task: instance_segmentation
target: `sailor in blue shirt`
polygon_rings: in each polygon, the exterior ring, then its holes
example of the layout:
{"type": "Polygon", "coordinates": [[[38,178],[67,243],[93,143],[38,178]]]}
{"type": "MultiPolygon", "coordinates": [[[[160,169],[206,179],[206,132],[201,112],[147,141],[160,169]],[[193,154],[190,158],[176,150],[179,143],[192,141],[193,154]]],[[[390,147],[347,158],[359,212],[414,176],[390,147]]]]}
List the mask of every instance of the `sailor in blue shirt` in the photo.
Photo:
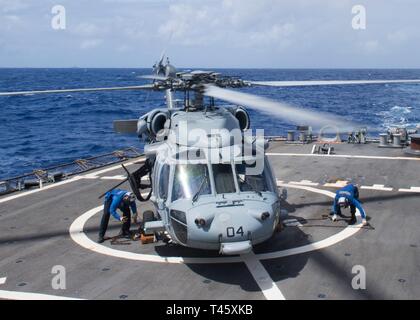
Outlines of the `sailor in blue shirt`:
{"type": "Polygon", "coordinates": [[[137,220],[137,209],[136,205],[135,200],[136,199],[134,194],[125,190],[118,189],[114,189],[114,190],[107,192],[105,196],[104,211],[101,222],[100,227],[98,241],[100,243],[104,242],[104,238],[108,225],[110,216],[111,214],[114,218],[122,223],[122,227],[119,236],[128,237],[130,236],[131,216],[130,207],[133,214],[134,220],[137,220]],[[124,216],[120,216],[117,211],[117,209],[121,210],[124,216]]]}
{"type": "Polygon", "coordinates": [[[355,212],[356,214],[356,208],[358,209],[362,217],[362,221],[363,225],[367,225],[366,219],[366,215],[364,210],[359,200],[359,193],[358,189],[354,184],[350,184],[338,190],[335,197],[331,212],[333,222],[337,220],[337,214],[341,216],[341,208],[346,208],[350,206],[350,209],[352,216],[350,224],[354,224],[356,221],[355,212]]]}

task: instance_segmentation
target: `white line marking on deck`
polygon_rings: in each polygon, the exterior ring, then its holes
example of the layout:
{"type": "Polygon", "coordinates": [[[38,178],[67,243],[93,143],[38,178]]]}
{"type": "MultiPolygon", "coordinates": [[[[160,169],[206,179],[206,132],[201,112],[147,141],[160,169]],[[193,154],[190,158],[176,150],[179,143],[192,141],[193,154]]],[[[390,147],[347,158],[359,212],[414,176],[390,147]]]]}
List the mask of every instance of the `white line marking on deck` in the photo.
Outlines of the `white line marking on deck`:
{"type": "Polygon", "coordinates": [[[301,180],[300,182],[292,181],[289,182],[289,184],[299,185],[314,186],[318,186],[319,184],[320,183],[316,183],[309,180],[301,180]]]}
{"type": "MultiPolygon", "coordinates": [[[[66,180],[45,186],[41,189],[36,189],[24,192],[19,193],[11,196],[0,199],[0,203],[2,203],[22,197],[43,191],[47,190],[67,184],[73,182],[83,179],[96,179],[100,178],[96,175],[103,173],[115,170],[120,168],[121,166],[122,165],[117,165],[109,168],[88,174],[75,176],[67,180],[66,180]]],[[[124,164],[125,166],[129,166],[134,164],[137,162],[142,160],[143,159],[138,159],[135,161],[124,164]]]]}
{"type": "Polygon", "coordinates": [[[302,227],[302,224],[296,219],[287,219],[283,221],[283,224],[289,227],[302,227]]]}
{"type": "MultiPolygon", "coordinates": [[[[87,249],[101,254],[131,260],[151,262],[164,263],[186,264],[191,263],[201,264],[224,263],[236,263],[243,262],[242,257],[232,257],[198,258],[167,257],[150,254],[143,254],[113,249],[101,244],[96,243],[92,240],[84,233],[83,229],[87,221],[96,214],[103,210],[103,204],[86,212],[76,218],[70,227],[69,232],[72,239],[81,246],[87,249]]],[[[267,254],[255,254],[261,260],[288,256],[320,249],[333,245],[351,236],[360,230],[361,224],[361,219],[359,219],[359,213],[357,210],[356,215],[359,223],[347,227],[339,233],[333,235],[326,239],[307,245],[286,250],[279,251],[267,254]]],[[[335,193],[329,191],[306,186],[291,185],[278,182],[278,186],[300,189],[325,195],[331,198],[335,198],[335,193]]]]}
{"type": "Polygon", "coordinates": [[[242,256],[244,262],[267,300],[286,300],[284,296],[276,284],[272,279],[260,261],[255,254],[252,252],[242,256]]]}
{"type": "MultiPolygon", "coordinates": [[[[98,175],[121,168],[121,164],[97,171],[94,172],[89,174],[83,175],[84,178],[99,178],[98,175]]],[[[137,162],[144,160],[144,158],[139,158],[141,159],[135,159],[137,160],[126,163],[123,163],[125,167],[126,166],[130,166],[136,163],[137,162]]]]}
{"type": "Polygon", "coordinates": [[[374,156],[352,155],[331,155],[311,154],[307,154],[285,153],[266,153],[267,156],[286,156],[307,157],[322,157],[343,158],[347,158],[368,159],[389,160],[403,160],[416,161],[420,161],[420,158],[404,157],[394,157],[378,156],[374,156]]]}
{"type": "Polygon", "coordinates": [[[379,184],[375,184],[372,186],[361,186],[361,189],[372,190],[388,191],[392,191],[394,189],[392,188],[383,186],[385,185],[379,184]]]}
{"type": "MultiPolygon", "coordinates": [[[[95,176],[91,178],[99,178],[103,180],[122,180],[120,181],[127,179],[127,176],[121,175],[117,175],[113,176],[101,176],[103,177],[95,176]]],[[[142,180],[148,181],[150,177],[146,176],[141,178],[143,179],[142,180]]]]}
{"type": "Polygon", "coordinates": [[[105,180],[123,180],[127,179],[127,177],[122,175],[117,175],[115,176],[106,176],[100,177],[100,179],[105,180]]]}
{"type": "Polygon", "coordinates": [[[82,176],[77,176],[57,183],[46,186],[41,189],[36,189],[29,191],[24,192],[1,199],[0,198],[0,203],[2,203],[15,199],[29,195],[43,191],[50,189],[67,184],[76,181],[83,179],[82,176]]]}
{"type": "Polygon", "coordinates": [[[344,180],[339,180],[334,183],[327,183],[322,186],[326,187],[341,188],[342,188],[346,186],[349,182],[344,180]]]}
{"type": "MultiPolygon", "coordinates": [[[[21,300],[81,300],[83,299],[74,298],[59,296],[50,295],[34,293],[30,293],[13,291],[0,290],[0,299],[21,300]]],[[[6,283],[7,277],[4,277],[0,278],[0,285],[2,285],[6,283]]]]}
{"type": "Polygon", "coordinates": [[[409,192],[416,193],[420,193],[420,187],[410,187],[410,189],[407,189],[401,188],[397,191],[404,192],[409,192]]]}
{"type": "Polygon", "coordinates": [[[51,295],[25,292],[11,291],[0,290],[0,299],[19,300],[83,300],[83,299],[67,297],[51,295]]]}
{"type": "MultiPolygon", "coordinates": [[[[69,231],[71,239],[81,246],[94,252],[114,257],[138,261],[165,263],[188,264],[245,263],[267,299],[285,299],[280,290],[270,277],[259,260],[263,260],[279,258],[308,252],[325,248],[331,246],[348,238],[358,232],[362,225],[359,211],[356,209],[357,224],[345,228],[344,230],[325,239],[311,244],[285,250],[260,254],[256,254],[252,257],[239,256],[235,257],[195,258],[173,257],[166,257],[150,254],[142,254],[113,249],[97,243],[91,240],[83,231],[84,226],[88,220],[103,209],[103,204],[84,213],[75,220],[70,227],[69,231]]],[[[300,189],[322,194],[331,198],[335,198],[335,194],[329,191],[306,186],[284,184],[277,181],[278,186],[300,189]]]]}
{"type": "Polygon", "coordinates": [[[131,260],[164,263],[173,263],[177,264],[182,263],[215,263],[217,259],[219,264],[224,262],[228,263],[243,262],[239,257],[206,258],[193,258],[171,257],[163,257],[151,254],[142,254],[136,253],[113,249],[97,243],[88,238],[83,231],[83,227],[89,219],[99,212],[103,210],[103,204],[86,212],[77,218],[72,224],[69,231],[72,239],[81,246],[89,250],[102,254],[115,257],[131,260]]]}

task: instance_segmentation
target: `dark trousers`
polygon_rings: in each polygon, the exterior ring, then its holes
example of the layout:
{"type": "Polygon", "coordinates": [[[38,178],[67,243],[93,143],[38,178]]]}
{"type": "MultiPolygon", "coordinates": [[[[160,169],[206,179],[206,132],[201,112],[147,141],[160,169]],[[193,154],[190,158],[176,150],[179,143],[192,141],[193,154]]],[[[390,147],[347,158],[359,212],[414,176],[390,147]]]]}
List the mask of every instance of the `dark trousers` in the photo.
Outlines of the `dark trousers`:
{"type": "MultiPolygon", "coordinates": [[[[352,219],[354,219],[355,218],[356,208],[354,205],[350,205],[350,210],[352,219]]],[[[337,215],[341,216],[342,215],[340,206],[337,206],[337,215]]]]}
{"type": "MultiPolygon", "coordinates": [[[[356,207],[354,205],[350,205],[350,210],[352,219],[355,219],[356,207]]],[[[357,200],[359,200],[359,191],[357,187],[355,187],[354,194],[354,198],[357,200]]],[[[337,214],[341,216],[341,210],[340,206],[337,206],[337,214]]]]}
{"type": "MultiPolygon", "coordinates": [[[[103,214],[100,225],[99,234],[99,238],[102,239],[104,238],[106,231],[108,227],[110,216],[110,208],[112,201],[112,197],[105,201],[103,214]]],[[[122,224],[122,226],[120,234],[124,235],[128,235],[130,233],[131,219],[131,212],[129,206],[125,205],[121,205],[119,209],[123,211],[123,217],[125,217],[127,221],[122,224]]]]}

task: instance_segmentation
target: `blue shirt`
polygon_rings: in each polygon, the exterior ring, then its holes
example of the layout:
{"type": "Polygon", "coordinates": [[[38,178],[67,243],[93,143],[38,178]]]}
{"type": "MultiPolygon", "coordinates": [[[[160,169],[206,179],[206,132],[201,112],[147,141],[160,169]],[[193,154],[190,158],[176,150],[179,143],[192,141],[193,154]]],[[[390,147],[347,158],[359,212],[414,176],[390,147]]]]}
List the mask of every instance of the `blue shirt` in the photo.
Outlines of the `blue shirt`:
{"type": "MultiPolygon", "coordinates": [[[[109,200],[112,196],[112,201],[110,207],[110,212],[114,218],[120,221],[121,217],[120,216],[116,211],[119,207],[120,211],[123,204],[123,198],[128,192],[129,191],[118,189],[114,189],[114,190],[107,192],[105,196],[105,201],[109,200]]],[[[130,206],[133,213],[134,214],[138,213],[137,212],[136,202],[130,202],[130,206]]]]}
{"type": "Polygon", "coordinates": [[[362,217],[362,218],[366,218],[366,215],[364,210],[361,205],[361,204],[355,197],[355,193],[356,187],[352,184],[350,184],[338,190],[335,197],[332,209],[332,212],[336,215],[339,204],[338,206],[338,200],[340,197],[344,197],[348,200],[350,205],[354,205],[359,211],[362,217]]]}

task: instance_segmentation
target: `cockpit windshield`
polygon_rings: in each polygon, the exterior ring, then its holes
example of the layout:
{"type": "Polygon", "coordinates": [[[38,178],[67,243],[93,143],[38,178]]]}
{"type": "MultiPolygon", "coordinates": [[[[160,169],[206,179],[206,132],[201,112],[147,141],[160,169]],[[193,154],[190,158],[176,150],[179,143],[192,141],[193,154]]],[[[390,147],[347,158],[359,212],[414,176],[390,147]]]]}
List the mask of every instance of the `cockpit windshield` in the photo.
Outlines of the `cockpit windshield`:
{"type": "Polygon", "coordinates": [[[198,191],[202,195],[211,194],[210,180],[209,178],[208,168],[206,164],[179,164],[176,166],[173,186],[172,198],[172,202],[181,199],[191,199],[198,191]]]}
{"type": "Polygon", "coordinates": [[[252,170],[254,166],[251,166],[245,163],[235,164],[236,172],[240,189],[241,192],[252,191],[260,192],[273,191],[272,187],[267,178],[266,169],[264,169],[261,173],[257,174],[253,174],[253,171],[259,171],[257,170],[252,170]]]}
{"type": "Polygon", "coordinates": [[[216,193],[220,194],[225,193],[235,193],[236,191],[235,183],[234,181],[234,177],[231,164],[213,164],[212,167],[216,192],[216,193]]]}

